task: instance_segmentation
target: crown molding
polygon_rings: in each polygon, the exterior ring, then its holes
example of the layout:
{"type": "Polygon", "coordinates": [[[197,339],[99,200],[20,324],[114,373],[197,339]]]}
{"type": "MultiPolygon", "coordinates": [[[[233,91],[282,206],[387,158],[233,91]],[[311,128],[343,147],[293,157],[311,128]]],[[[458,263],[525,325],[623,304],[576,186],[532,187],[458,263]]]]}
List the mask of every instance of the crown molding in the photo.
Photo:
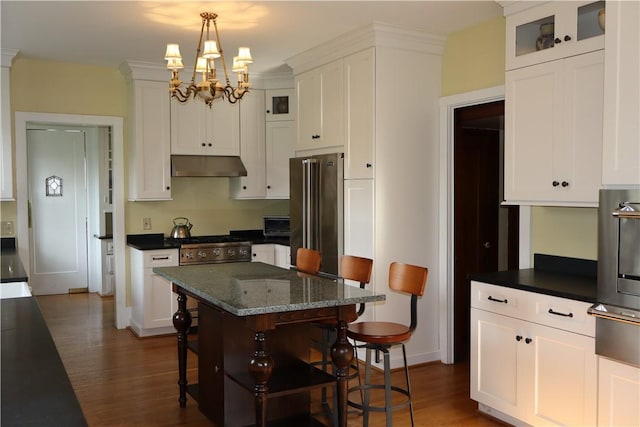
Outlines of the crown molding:
{"type": "Polygon", "coordinates": [[[171,76],[165,65],[155,63],[139,61],[127,60],[121,64],[118,68],[123,76],[133,80],[169,81],[171,76]]]}
{"type": "Polygon", "coordinates": [[[506,16],[521,12],[528,9],[550,2],[549,0],[540,1],[532,0],[496,0],[496,3],[500,4],[503,8],[503,15],[506,16]]]}
{"type": "Polygon", "coordinates": [[[3,67],[11,67],[13,63],[14,58],[15,58],[19,51],[19,49],[13,49],[1,48],[0,51],[0,65],[3,67]]]}
{"type": "Polygon", "coordinates": [[[414,51],[418,53],[442,55],[446,38],[430,34],[420,31],[403,28],[379,22],[374,22],[358,29],[351,31],[285,60],[288,65],[292,68],[295,75],[370,47],[386,47],[414,51]]]}

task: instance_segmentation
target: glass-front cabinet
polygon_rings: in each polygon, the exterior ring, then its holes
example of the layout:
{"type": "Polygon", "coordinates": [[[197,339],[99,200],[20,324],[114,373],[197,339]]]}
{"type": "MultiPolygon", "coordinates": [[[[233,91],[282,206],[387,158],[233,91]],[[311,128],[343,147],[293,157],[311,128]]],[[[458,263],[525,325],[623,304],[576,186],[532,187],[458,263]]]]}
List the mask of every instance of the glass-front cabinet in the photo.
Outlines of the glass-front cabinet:
{"type": "Polygon", "coordinates": [[[509,70],[601,49],[604,49],[605,19],[605,1],[572,1],[568,2],[552,1],[508,15],[506,19],[506,70],[509,70]]]}

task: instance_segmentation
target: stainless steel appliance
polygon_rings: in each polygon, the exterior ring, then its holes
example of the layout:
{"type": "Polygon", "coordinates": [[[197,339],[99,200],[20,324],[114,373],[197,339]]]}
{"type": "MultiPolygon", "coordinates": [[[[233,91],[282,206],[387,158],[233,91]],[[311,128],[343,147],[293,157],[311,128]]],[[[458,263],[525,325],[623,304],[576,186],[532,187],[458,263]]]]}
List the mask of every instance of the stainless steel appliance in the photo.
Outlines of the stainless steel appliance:
{"type": "Polygon", "coordinates": [[[290,237],[290,216],[266,216],[262,219],[264,220],[263,233],[265,237],[290,237]]]}
{"type": "Polygon", "coordinates": [[[251,261],[251,242],[247,241],[240,237],[225,235],[217,235],[215,236],[203,236],[178,239],[168,238],[167,240],[172,244],[179,245],[179,265],[209,264],[231,262],[246,262],[251,261]]]}
{"type": "Polygon", "coordinates": [[[338,276],[339,259],[343,252],[343,172],[344,154],[338,153],[290,159],[290,225],[291,231],[290,244],[292,265],[296,265],[296,252],[299,247],[304,247],[319,250],[322,255],[321,272],[338,276]]]}
{"type": "Polygon", "coordinates": [[[600,190],[598,220],[598,303],[589,309],[589,313],[596,316],[596,353],[614,359],[640,367],[640,189],[624,189],[612,190],[600,190]]]}

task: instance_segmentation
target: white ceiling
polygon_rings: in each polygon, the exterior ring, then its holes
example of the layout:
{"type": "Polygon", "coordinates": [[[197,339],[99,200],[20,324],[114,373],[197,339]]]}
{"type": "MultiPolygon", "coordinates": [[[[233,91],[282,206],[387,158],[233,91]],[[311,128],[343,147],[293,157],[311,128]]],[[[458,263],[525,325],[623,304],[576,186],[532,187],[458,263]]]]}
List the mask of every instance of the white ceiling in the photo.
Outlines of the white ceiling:
{"type": "Polygon", "coordinates": [[[442,36],[501,15],[502,7],[494,1],[256,1],[249,2],[87,1],[13,1],[1,0],[1,47],[9,49],[20,49],[20,57],[109,66],[116,67],[126,60],[154,62],[162,66],[166,42],[179,42],[186,68],[192,65],[201,24],[200,11],[217,12],[222,45],[228,58],[242,45],[250,46],[255,61],[250,70],[254,72],[282,71],[287,69],[284,60],[335,37],[373,22],[391,24],[442,36]]]}

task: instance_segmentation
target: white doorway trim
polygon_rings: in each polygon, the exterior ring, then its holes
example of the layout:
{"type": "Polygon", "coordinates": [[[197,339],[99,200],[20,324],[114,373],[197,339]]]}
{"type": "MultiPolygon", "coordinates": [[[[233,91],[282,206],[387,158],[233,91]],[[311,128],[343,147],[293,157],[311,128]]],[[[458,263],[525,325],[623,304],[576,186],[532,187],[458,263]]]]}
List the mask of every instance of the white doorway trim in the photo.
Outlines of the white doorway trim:
{"type": "Polygon", "coordinates": [[[115,279],[115,316],[116,326],[119,330],[128,326],[128,319],[126,307],[125,253],[126,255],[124,201],[124,156],[123,117],[107,116],[75,115],[25,112],[16,112],[14,124],[16,147],[17,226],[17,235],[18,251],[26,271],[30,271],[28,228],[28,188],[27,165],[27,124],[32,123],[59,125],[86,126],[111,126],[113,142],[113,234],[115,266],[116,270],[115,279]]]}
{"type": "MultiPolygon", "coordinates": [[[[438,207],[439,206],[439,295],[439,322],[440,350],[442,363],[453,363],[454,305],[454,243],[453,199],[454,169],[453,145],[454,139],[454,112],[457,108],[497,101],[504,100],[504,86],[494,87],[440,98],[440,125],[439,160],[440,178],[438,207]]],[[[519,258],[520,268],[528,268],[530,256],[530,206],[520,206],[520,213],[519,258]]]]}

